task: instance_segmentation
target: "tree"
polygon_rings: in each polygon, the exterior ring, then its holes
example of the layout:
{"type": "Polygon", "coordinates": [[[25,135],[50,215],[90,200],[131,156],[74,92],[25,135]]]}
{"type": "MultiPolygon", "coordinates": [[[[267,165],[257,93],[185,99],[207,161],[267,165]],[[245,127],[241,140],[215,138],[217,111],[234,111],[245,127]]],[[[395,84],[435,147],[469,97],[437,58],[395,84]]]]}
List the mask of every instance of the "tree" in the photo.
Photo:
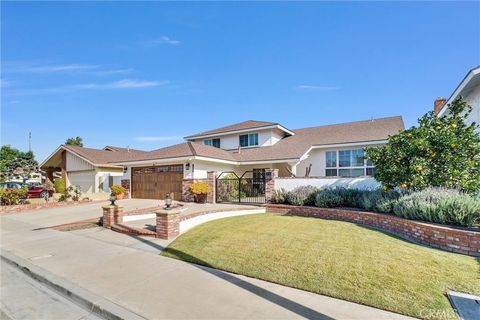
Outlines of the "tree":
{"type": "Polygon", "coordinates": [[[38,163],[35,159],[32,151],[23,152],[15,148],[13,148],[9,145],[3,145],[0,150],[0,171],[2,175],[2,180],[6,180],[11,179],[14,175],[18,175],[22,177],[23,181],[27,180],[32,172],[36,172],[38,169],[38,163]]]}
{"type": "Polygon", "coordinates": [[[474,131],[478,126],[474,123],[467,125],[464,121],[473,109],[462,98],[458,98],[450,106],[450,112],[447,116],[439,117],[433,111],[426,114],[418,120],[418,125],[390,137],[388,143],[380,147],[372,148],[367,148],[367,158],[371,160],[376,168],[375,178],[383,184],[385,189],[397,187],[415,190],[422,189],[429,186],[435,186],[460,189],[469,192],[480,192],[480,134],[474,131]]]}
{"type": "Polygon", "coordinates": [[[67,145],[73,145],[83,147],[83,139],[80,137],[78,136],[75,138],[72,137],[67,139],[65,143],[67,145]]]}

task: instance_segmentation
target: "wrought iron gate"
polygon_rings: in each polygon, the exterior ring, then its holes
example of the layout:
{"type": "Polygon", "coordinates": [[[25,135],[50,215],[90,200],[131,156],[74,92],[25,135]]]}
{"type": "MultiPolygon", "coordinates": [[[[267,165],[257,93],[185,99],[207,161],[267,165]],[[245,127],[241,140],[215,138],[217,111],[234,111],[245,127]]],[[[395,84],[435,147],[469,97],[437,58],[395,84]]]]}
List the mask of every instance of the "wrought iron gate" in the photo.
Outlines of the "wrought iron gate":
{"type": "Polygon", "coordinates": [[[256,169],[252,171],[247,171],[239,177],[235,172],[222,172],[216,179],[216,202],[245,203],[266,203],[265,189],[266,183],[265,174],[265,170],[261,169],[256,169]]]}

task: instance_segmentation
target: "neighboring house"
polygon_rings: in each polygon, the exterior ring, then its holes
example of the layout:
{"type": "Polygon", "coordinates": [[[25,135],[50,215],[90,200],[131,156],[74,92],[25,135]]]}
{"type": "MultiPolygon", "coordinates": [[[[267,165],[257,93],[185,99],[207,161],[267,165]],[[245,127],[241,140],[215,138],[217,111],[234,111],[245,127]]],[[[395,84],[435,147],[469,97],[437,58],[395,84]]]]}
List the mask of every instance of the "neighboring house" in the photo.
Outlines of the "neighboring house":
{"type": "Polygon", "coordinates": [[[137,150],[107,146],[102,150],[70,145],[61,145],[40,165],[40,169],[44,171],[47,178],[53,181],[55,176],[60,176],[65,179],[67,185],[74,185],[80,187],[82,192],[88,194],[106,192],[110,192],[109,189],[113,182],[113,177],[122,177],[124,174],[124,167],[110,164],[110,162],[134,155],[138,155],[146,152],[137,150]]]}
{"type": "Polygon", "coordinates": [[[254,178],[261,175],[268,169],[277,169],[280,177],[298,176],[321,177],[361,177],[374,175],[374,167],[364,159],[364,147],[371,147],[385,144],[389,136],[395,134],[404,129],[403,119],[399,116],[386,118],[291,130],[277,123],[260,121],[247,121],[185,137],[186,142],[148,152],[114,147],[106,147],[102,150],[68,146],[61,146],[39,166],[48,173],[60,169],[70,184],[81,185],[83,192],[104,192],[112,184],[124,184],[129,190],[132,198],[164,198],[166,192],[173,192],[176,200],[185,199],[185,189],[195,180],[207,178],[207,172],[214,171],[225,174],[233,172],[240,176],[245,174],[254,178]]]}
{"type": "MultiPolygon", "coordinates": [[[[439,116],[448,115],[449,109],[449,105],[456,99],[461,96],[464,99],[472,106],[472,111],[467,119],[467,124],[473,123],[473,122],[480,126],[480,66],[469,71],[465,77],[460,83],[454,91],[448,100],[443,98],[436,98],[434,105],[434,110],[439,116]]],[[[480,127],[477,127],[477,131],[480,131],[480,127]]]]}

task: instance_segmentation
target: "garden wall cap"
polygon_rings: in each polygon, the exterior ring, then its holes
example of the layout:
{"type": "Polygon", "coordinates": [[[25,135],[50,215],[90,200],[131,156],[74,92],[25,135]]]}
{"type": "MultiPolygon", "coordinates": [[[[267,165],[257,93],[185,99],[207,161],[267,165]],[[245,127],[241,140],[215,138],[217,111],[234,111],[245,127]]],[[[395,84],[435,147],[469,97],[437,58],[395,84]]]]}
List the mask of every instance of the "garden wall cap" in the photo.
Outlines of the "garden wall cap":
{"type": "Polygon", "coordinates": [[[174,208],[172,209],[160,209],[153,211],[158,215],[169,215],[178,214],[183,211],[185,211],[181,208],[174,208]]]}

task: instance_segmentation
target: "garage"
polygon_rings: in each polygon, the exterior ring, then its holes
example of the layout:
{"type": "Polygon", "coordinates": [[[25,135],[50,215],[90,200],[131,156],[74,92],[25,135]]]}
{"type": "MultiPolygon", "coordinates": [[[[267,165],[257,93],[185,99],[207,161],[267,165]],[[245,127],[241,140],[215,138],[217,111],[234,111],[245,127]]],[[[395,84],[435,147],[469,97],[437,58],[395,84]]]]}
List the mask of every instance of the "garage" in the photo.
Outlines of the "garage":
{"type": "Polygon", "coordinates": [[[132,168],[132,183],[131,187],[132,191],[132,198],[149,199],[164,199],[167,192],[168,193],[173,193],[173,199],[180,201],[182,197],[183,165],[181,164],[176,164],[174,165],[170,165],[147,167],[136,167],[132,168]]]}
{"type": "Polygon", "coordinates": [[[76,186],[80,187],[81,192],[85,194],[92,193],[94,192],[95,178],[95,170],[90,170],[88,171],[73,171],[68,173],[68,177],[70,184],[76,186]]]}

